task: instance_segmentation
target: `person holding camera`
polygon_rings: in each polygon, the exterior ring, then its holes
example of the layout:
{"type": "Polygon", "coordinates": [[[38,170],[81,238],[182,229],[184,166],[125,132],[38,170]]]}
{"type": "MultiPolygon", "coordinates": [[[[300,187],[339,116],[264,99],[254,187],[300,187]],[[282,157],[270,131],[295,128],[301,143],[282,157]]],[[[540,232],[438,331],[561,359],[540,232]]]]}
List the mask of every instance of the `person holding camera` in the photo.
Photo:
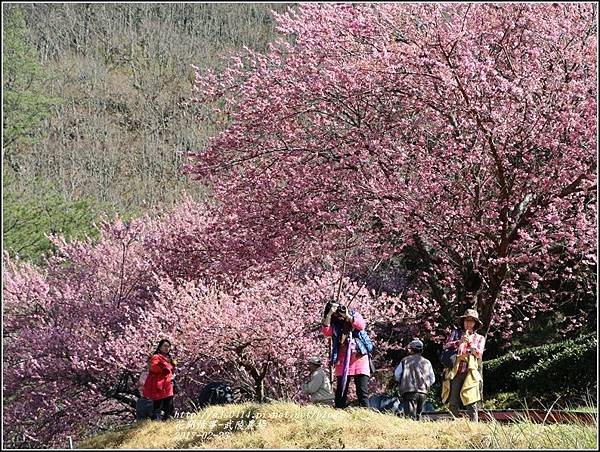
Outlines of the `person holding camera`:
{"type": "Polygon", "coordinates": [[[174,375],[176,362],[172,357],[170,352],[171,348],[170,340],[162,339],[159,343],[157,348],[150,360],[148,374],[142,389],[142,396],[153,401],[153,419],[159,419],[166,420],[174,415],[174,408],[173,401],[174,395],[177,391],[174,379],[174,375]],[[161,412],[164,413],[161,417],[161,412]]]}
{"type": "Polygon", "coordinates": [[[350,311],[344,305],[329,301],[325,308],[321,330],[324,335],[332,338],[331,363],[335,365],[336,386],[335,397],[335,408],[343,408],[347,407],[347,395],[350,377],[354,378],[359,407],[369,407],[368,384],[370,373],[369,355],[372,345],[365,331],[366,323],[362,316],[354,310],[350,311]]]}
{"type": "Polygon", "coordinates": [[[321,358],[315,356],[310,358],[308,362],[309,377],[302,385],[302,391],[308,395],[312,403],[331,406],[334,398],[330,382],[321,366],[322,366],[321,358]]]}
{"type": "Polygon", "coordinates": [[[462,402],[471,420],[476,422],[478,418],[478,411],[477,404],[481,397],[481,386],[482,380],[480,370],[485,344],[485,337],[475,332],[483,326],[475,309],[467,309],[463,315],[459,318],[463,328],[452,331],[448,337],[444,346],[444,351],[452,351],[456,353],[449,362],[453,366],[445,370],[445,378],[442,396],[444,402],[448,401],[450,411],[456,418],[459,413],[459,408],[462,402]]]}
{"type": "Polygon", "coordinates": [[[429,389],[435,381],[435,377],[431,362],[422,356],[423,346],[423,341],[416,339],[409,343],[408,347],[409,355],[403,358],[395,370],[395,379],[400,383],[400,387],[399,391],[402,397],[404,415],[412,418],[415,420],[420,420],[426,400],[429,389]]]}

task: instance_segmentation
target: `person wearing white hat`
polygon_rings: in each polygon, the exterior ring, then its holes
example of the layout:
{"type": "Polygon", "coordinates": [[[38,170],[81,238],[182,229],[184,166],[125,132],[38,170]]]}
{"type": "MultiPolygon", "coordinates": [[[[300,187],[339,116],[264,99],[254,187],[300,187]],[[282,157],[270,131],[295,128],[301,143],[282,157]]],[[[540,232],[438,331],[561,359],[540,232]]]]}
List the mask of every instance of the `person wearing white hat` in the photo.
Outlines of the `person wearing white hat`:
{"type": "Polygon", "coordinates": [[[313,355],[308,361],[309,378],[302,384],[302,391],[308,395],[312,403],[324,405],[333,406],[334,397],[331,385],[322,367],[322,359],[313,355]]]}
{"type": "Polygon", "coordinates": [[[412,418],[415,420],[420,420],[426,400],[429,389],[435,381],[435,377],[431,362],[422,356],[423,346],[423,341],[416,339],[409,343],[408,347],[409,355],[403,358],[395,371],[395,378],[400,384],[400,392],[403,402],[404,415],[412,418]]]}

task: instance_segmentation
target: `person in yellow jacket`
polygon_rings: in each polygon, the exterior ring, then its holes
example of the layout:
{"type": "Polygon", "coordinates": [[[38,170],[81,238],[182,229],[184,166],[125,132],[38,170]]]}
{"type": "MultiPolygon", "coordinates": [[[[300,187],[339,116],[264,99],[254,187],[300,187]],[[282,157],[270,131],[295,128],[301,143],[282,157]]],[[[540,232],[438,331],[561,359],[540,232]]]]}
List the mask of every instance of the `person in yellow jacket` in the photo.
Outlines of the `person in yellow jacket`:
{"type": "Polygon", "coordinates": [[[478,421],[478,413],[477,404],[481,399],[481,389],[482,377],[479,369],[485,345],[485,337],[474,332],[483,326],[479,319],[477,311],[473,309],[467,309],[464,315],[460,317],[463,328],[452,332],[443,348],[456,350],[456,359],[452,368],[446,368],[442,390],[442,401],[449,404],[449,410],[456,417],[458,416],[460,404],[464,405],[471,421],[478,421]]]}
{"type": "MultiPolygon", "coordinates": [[[[481,400],[480,385],[482,377],[479,371],[477,359],[472,354],[465,354],[457,357],[454,367],[446,370],[442,387],[442,402],[447,403],[450,398],[452,383],[458,374],[458,369],[462,362],[467,363],[467,368],[462,385],[458,394],[462,403],[465,407],[472,405],[481,400]]],[[[471,420],[477,420],[477,410],[471,420]]]]}

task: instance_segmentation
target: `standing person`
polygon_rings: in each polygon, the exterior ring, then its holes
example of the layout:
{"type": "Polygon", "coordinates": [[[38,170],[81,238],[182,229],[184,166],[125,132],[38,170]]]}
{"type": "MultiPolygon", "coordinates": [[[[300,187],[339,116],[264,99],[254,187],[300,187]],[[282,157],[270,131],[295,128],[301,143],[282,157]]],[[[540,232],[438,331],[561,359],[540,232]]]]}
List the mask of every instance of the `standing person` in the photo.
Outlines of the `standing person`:
{"type": "Polygon", "coordinates": [[[309,377],[302,385],[302,391],[310,396],[311,403],[326,405],[330,406],[333,405],[334,396],[330,382],[321,366],[322,364],[321,358],[317,357],[311,357],[308,362],[309,373],[309,377]]]}
{"type": "Polygon", "coordinates": [[[456,351],[456,357],[453,367],[445,370],[445,379],[442,397],[444,402],[448,401],[450,412],[457,418],[462,400],[471,421],[478,422],[478,412],[477,403],[481,398],[480,384],[482,380],[480,372],[482,357],[485,347],[485,337],[474,332],[481,328],[482,324],[475,309],[467,309],[463,315],[459,318],[462,329],[453,330],[448,337],[444,346],[445,350],[452,349],[456,351]]]}
{"type": "Polygon", "coordinates": [[[395,371],[395,378],[400,384],[400,393],[402,397],[404,414],[416,420],[420,420],[429,389],[435,381],[435,377],[431,362],[422,356],[423,344],[418,338],[409,343],[408,347],[409,355],[403,358],[395,371]]]}
{"type": "Polygon", "coordinates": [[[368,381],[370,374],[369,354],[372,348],[372,344],[365,331],[366,323],[360,314],[354,310],[349,311],[347,307],[330,301],[326,304],[321,331],[327,337],[332,337],[331,363],[335,365],[336,386],[335,397],[335,408],[343,408],[347,407],[347,395],[350,377],[354,377],[354,380],[359,406],[369,408],[368,381]]]}
{"type": "Polygon", "coordinates": [[[161,410],[164,414],[161,420],[166,420],[174,415],[174,407],[173,403],[174,391],[174,381],[175,361],[170,354],[171,346],[170,340],[162,339],[159,343],[157,348],[150,360],[149,372],[143,387],[143,396],[153,401],[153,419],[157,420],[161,418],[161,410]]]}

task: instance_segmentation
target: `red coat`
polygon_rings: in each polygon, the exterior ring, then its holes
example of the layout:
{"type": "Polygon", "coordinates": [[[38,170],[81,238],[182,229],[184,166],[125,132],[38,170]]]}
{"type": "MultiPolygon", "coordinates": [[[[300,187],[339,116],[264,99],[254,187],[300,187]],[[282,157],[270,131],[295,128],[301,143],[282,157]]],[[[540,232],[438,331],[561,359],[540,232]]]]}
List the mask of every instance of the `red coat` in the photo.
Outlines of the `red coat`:
{"type": "Polygon", "coordinates": [[[152,356],[150,363],[148,376],[143,387],[143,396],[151,400],[159,400],[174,395],[172,378],[173,380],[174,367],[166,357],[161,354],[156,354],[152,356]]]}

